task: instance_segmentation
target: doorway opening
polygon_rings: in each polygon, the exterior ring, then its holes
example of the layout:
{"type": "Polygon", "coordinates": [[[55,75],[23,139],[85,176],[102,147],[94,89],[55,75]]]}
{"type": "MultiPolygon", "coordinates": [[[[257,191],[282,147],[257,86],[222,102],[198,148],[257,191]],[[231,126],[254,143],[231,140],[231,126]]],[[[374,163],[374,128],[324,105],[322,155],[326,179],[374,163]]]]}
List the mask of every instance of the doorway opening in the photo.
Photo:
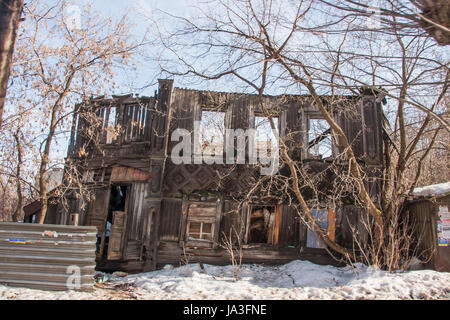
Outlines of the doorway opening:
{"type": "Polygon", "coordinates": [[[110,189],[110,194],[108,210],[105,228],[105,238],[103,246],[103,257],[107,257],[109,244],[110,242],[111,230],[114,225],[114,212],[118,211],[122,212],[126,211],[127,198],[127,194],[128,188],[126,185],[112,185],[110,189]]]}

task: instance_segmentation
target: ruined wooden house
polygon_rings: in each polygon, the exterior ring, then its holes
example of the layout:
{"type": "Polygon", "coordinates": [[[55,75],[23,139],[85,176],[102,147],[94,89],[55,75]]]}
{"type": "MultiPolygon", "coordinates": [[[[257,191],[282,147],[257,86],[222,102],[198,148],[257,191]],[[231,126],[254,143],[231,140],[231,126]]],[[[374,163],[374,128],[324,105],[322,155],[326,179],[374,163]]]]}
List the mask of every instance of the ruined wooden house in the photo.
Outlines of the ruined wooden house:
{"type": "MultiPolygon", "coordinates": [[[[295,199],[289,196],[289,191],[279,186],[269,193],[270,183],[282,184],[284,179],[262,179],[259,164],[208,163],[206,156],[202,162],[190,161],[197,152],[209,151],[211,157],[224,157],[223,146],[226,135],[216,134],[227,129],[254,129],[257,135],[266,136],[253,141],[253,147],[262,150],[277,143],[270,135],[271,131],[257,95],[203,91],[174,88],[172,80],[159,80],[159,88],[154,97],[117,96],[94,99],[76,107],[67,159],[79,165],[84,184],[95,194],[84,208],[81,204],[83,198],[75,192],[68,192],[66,205],[59,208],[58,223],[65,224],[95,225],[98,229],[97,269],[139,271],[153,269],[165,265],[198,261],[215,264],[229,264],[229,255],[222,245],[224,239],[230,235],[242,249],[244,263],[281,263],[296,259],[309,259],[317,262],[331,263],[323,244],[300,218],[295,199]],[[173,134],[180,128],[193,135],[196,120],[202,127],[208,121],[215,122],[215,128],[203,130],[199,149],[180,153],[185,162],[174,161],[170,155],[181,139],[173,134]],[[215,148],[204,148],[207,144],[215,148]]],[[[291,156],[298,163],[318,172],[323,172],[341,150],[331,137],[329,129],[309,96],[284,95],[263,97],[279,136],[285,139],[291,156]],[[326,126],[315,133],[311,130],[319,125],[326,126]]],[[[341,96],[333,113],[346,133],[366,173],[368,187],[374,200],[378,202],[380,186],[377,176],[383,162],[382,131],[382,110],[376,94],[362,92],[359,96],[341,96]],[[346,110],[351,103],[355,106],[351,113],[346,110]]],[[[350,245],[355,228],[362,228],[359,219],[361,211],[352,201],[330,202],[326,196],[312,210],[331,238],[344,245],[350,245]]],[[[333,174],[324,175],[322,188],[333,191],[333,174]]],[[[290,173],[280,160],[277,176],[288,177],[290,173]]],[[[245,140],[244,147],[249,145],[249,140],[245,140]]],[[[250,159],[246,150],[245,159],[250,159]]]]}

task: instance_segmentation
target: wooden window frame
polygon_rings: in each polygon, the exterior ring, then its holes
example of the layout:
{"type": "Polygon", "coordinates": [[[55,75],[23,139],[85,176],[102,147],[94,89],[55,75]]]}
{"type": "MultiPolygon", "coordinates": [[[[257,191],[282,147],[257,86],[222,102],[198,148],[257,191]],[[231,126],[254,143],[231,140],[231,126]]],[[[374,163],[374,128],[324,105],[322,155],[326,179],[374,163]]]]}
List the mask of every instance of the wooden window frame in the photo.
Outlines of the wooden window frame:
{"type": "Polygon", "coordinates": [[[187,241],[192,241],[213,242],[214,232],[214,221],[201,221],[197,219],[193,219],[189,221],[188,221],[186,234],[187,236],[187,241]],[[200,229],[199,238],[191,238],[190,227],[191,223],[199,223],[200,225],[200,229]],[[210,224],[211,228],[209,233],[203,233],[203,225],[205,224],[210,224]],[[205,234],[209,234],[210,238],[208,239],[204,239],[201,237],[205,234]]]}
{"type": "MultiPolygon", "coordinates": [[[[224,117],[223,122],[224,129],[223,136],[222,155],[209,154],[203,153],[204,151],[202,149],[198,150],[195,147],[194,154],[198,155],[202,155],[204,157],[208,157],[225,156],[226,146],[226,134],[225,130],[229,128],[229,121],[230,115],[229,117],[230,110],[224,109],[219,109],[204,107],[200,107],[198,111],[198,114],[195,121],[199,121],[201,123],[203,116],[203,112],[223,113],[224,117]]],[[[201,143],[201,138],[199,135],[198,140],[199,138],[198,142],[201,143]]]]}
{"type": "MultiPolygon", "coordinates": [[[[272,115],[272,118],[277,118],[277,127],[279,138],[280,139],[285,139],[286,135],[286,122],[287,112],[285,111],[281,111],[276,114],[272,115]]],[[[256,153],[259,157],[259,151],[256,144],[256,118],[259,117],[268,118],[263,112],[259,111],[255,111],[255,107],[252,107],[249,114],[250,119],[249,120],[249,128],[255,130],[255,142],[254,140],[256,153]]],[[[280,141],[277,141],[279,152],[280,154],[280,141]]]]}
{"type": "Polygon", "coordinates": [[[181,226],[180,230],[181,234],[180,239],[180,246],[185,245],[189,247],[205,247],[214,249],[218,247],[219,236],[218,231],[219,231],[223,208],[223,201],[219,198],[216,202],[190,201],[186,199],[183,199],[182,206],[182,213],[184,217],[181,221],[181,226]],[[204,223],[211,223],[211,239],[189,239],[189,230],[191,222],[204,223]],[[203,217],[193,216],[189,213],[191,205],[206,205],[211,207],[215,206],[215,210],[214,215],[203,217]]]}
{"type": "MultiPolygon", "coordinates": [[[[306,126],[304,144],[305,151],[305,155],[307,159],[315,159],[315,155],[309,156],[309,149],[310,151],[309,144],[310,120],[321,120],[326,121],[323,116],[319,113],[314,112],[305,114],[306,126]]],[[[335,143],[331,132],[330,131],[331,147],[331,156],[324,158],[322,156],[320,160],[327,159],[331,158],[332,159],[336,157],[337,152],[337,148],[335,143]]]]}
{"type": "Polygon", "coordinates": [[[247,210],[246,224],[244,242],[246,246],[259,245],[274,246],[278,245],[279,237],[279,233],[281,222],[281,204],[261,204],[253,203],[248,205],[247,210]],[[254,207],[274,207],[275,211],[275,222],[273,228],[273,238],[271,243],[261,243],[249,242],[249,235],[250,227],[251,213],[254,207]]]}
{"type": "MultiPolygon", "coordinates": [[[[256,124],[256,119],[259,118],[264,118],[268,120],[268,117],[263,114],[257,113],[253,115],[253,128],[255,131],[255,146],[258,153],[259,155],[259,150],[257,144],[256,135],[257,131],[256,124]]],[[[281,131],[282,133],[281,126],[281,116],[279,115],[274,115],[273,114],[272,119],[276,118],[278,134],[280,138],[281,135],[281,131]]],[[[279,141],[277,141],[277,145],[279,145],[279,141]]],[[[270,127],[270,122],[269,125],[270,127]]]]}

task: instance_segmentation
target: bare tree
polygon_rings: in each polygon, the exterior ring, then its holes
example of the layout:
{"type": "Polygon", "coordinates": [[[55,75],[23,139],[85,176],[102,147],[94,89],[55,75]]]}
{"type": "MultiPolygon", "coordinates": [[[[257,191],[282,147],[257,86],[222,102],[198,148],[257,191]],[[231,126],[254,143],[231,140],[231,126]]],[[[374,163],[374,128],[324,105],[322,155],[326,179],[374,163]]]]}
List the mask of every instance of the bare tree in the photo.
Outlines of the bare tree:
{"type": "MultiPolygon", "coordinates": [[[[276,130],[270,109],[274,107],[266,105],[264,95],[280,87],[285,87],[287,92],[308,93],[310,98],[330,127],[332,139],[341,151],[334,162],[341,173],[340,184],[356,198],[357,203],[365,209],[372,221],[373,239],[377,254],[371,261],[382,266],[389,263],[392,253],[384,249],[393,245],[391,229],[396,223],[408,193],[414,188],[415,182],[405,179],[405,172],[411,163],[417,161],[418,154],[426,158],[433,142],[424,150],[417,152],[417,145],[422,139],[424,133],[437,127],[448,132],[450,128],[442,103],[447,95],[448,79],[448,61],[432,55],[433,45],[426,37],[412,33],[406,33],[394,23],[390,24],[390,29],[373,30],[368,27],[361,27],[365,21],[356,15],[339,16],[331,12],[335,6],[312,1],[291,2],[259,1],[244,0],[224,1],[218,0],[196,8],[196,17],[170,17],[176,21],[165,28],[162,20],[155,19],[155,28],[159,28],[159,37],[162,51],[160,63],[164,72],[174,75],[219,82],[224,79],[242,85],[244,90],[256,93],[259,98],[259,105],[268,119],[275,135],[276,130]],[[366,172],[356,157],[351,141],[333,115],[343,103],[338,101],[340,92],[358,92],[356,87],[363,87],[380,101],[386,97],[396,102],[397,108],[389,108],[385,124],[385,170],[379,173],[383,178],[384,183],[381,203],[376,203],[368,191],[366,172]],[[379,45],[390,46],[396,50],[385,54],[378,53],[379,45]],[[406,130],[413,127],[418,129],[411,139],[406,136],[406,130]],[[429,93],[426,97],[416,95],[418,91],[428,87],[429,93]],[[325,93],[332,94],[326,105],[321,96],[325,93]]],[[[292,160],[285,139],[280,137],[281,158],[289,169],[289,188],[295,196],[301,218],[317,233],[332,250],[352,259],[356,259],[355,252],[339,245],[317,223],[311,213],[311,202],[304,196],[305,184],[320,192],[302,164],[292,160]]],[[[339,203],[342,192],[332,197],[339,203]]],[[[391,14],[388,18],[395,22],[398,16],[391,14]]],[[[356,106],[347,103],[344,108],[351,109],[356,106]]]]}
{"type": "MultiPolygon", "coordinates": [[[[11,203],[12,206],[5,207],[0,210],[0,216],[3,216],[4,221],[19,221],[23,219],[22,209],[25,204],[33,199],[37,195],[38,190],[35,186],[35,160],[32,155],[36,150],[32,144],[32,140],[29,134],[27,126],[31,122],[27,115],[23,113],[23,109],[21,105],[17,105],[14,112],[22,115],[13,121],[6,121],[0,134],[0,148],[2,155],[0,158],[0,175],[7,183],[5,186],[6,189],[3,196],[5,203],[11,203]]],[[[10,93],[11,100],[15,99],[14,91],[10,93]]]]}
{"type": "MultiPolygon", "coordinates": [[[[11,109],[6,120],[11,124],[27,117],[33,121],[27,128],[28,135],[40,153],[36,156],[38,169],[37,179],[41,205],[39,224],[44,222],[47,209],[48,195],[47,178],[49,169],[56,165],[62,165],[52,161],[52,155],[64,152],[61,148],[61,141],[70,131],[71,121],[75,104],[81,101],[85,102],[104,91],[107,86],[111,90],[114,86],[113,79],[115,66],[125,65],[129,60],[133,51],[139,46],[129,35],[126,16],[122,16],[115,22],[108,18],[103,18],[88,5],[74,14],[68,9],[69,3],[65,1],[59,1],[51,6],[35,2],[27,3],[25,8],[26,21],[23,25],[17,44],[17,59],[13,71],[14,81],[10,89],[17,99],[11,104],[22,105],[22,112],[16,113],[11,109]],[[28,92],[24,97],[19,92],[28,92]]],[[[74,167],[67,172],[74,172],[74,167]]]]}
{"type": "Polygon", "coordinates": [[[435,39],[435,41],[441,45],[450,45],[450,4],[445,0],[407,0],[403,1],[393,0],[369,1],[353,0],[341,0],[335,1],[319,0],[331,7],[337,8],[347,16],[353,16],[357,15],[361,16],[372,17],[375,21],[381,25],[378,27],[385,27],[387,32],[392,28],[402,29],[404,33],[415,32],[419,29],[424,31],[423,37],[429,35],[435,39]]]}
{"type": "Polygon", "coordinates": [[[242,245],[242,240],[240,234],[235,230],[231,227],[229,235],[224,234],[222,246],[227,252],[230,257],[230,260],[232,265],[233,277],[233,281],[238,281],[240,272],[242,265],[243,252],[242,245]]]}

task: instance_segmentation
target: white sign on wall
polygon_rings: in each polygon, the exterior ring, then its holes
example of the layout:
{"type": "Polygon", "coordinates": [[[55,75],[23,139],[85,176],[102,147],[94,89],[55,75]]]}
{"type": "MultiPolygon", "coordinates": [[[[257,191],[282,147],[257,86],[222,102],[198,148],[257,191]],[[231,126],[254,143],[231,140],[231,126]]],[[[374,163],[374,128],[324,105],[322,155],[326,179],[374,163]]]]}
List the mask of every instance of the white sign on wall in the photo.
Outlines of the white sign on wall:
{"type": "Polygon", "coordinates": [[[438,246],[448,246],[448,244],[450,240],[450,213],[448,209],[448,206],[439,206],[439,210],[438,212],[439,216],[439,220],[437,222],[437,230],[438,246]]]}

